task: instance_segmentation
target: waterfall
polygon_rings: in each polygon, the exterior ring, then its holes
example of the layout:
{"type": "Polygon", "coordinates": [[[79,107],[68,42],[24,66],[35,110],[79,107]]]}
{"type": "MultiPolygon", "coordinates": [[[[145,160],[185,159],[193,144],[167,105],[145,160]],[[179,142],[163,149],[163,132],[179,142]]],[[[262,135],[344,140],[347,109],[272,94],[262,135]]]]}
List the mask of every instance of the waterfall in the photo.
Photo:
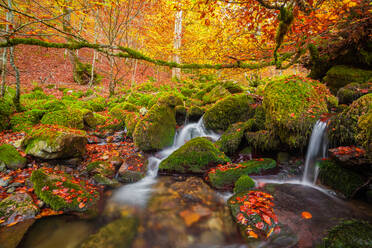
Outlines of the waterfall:
{"type": "Polygon", "coordinates": [[[206,129],[202,118],[196,123],[190,123],[185,126],[181,129],[177,131],[173,143],[173,145],[160,151],[153,156],[148,158],[147,172],[145,177],[136,183],[125,185],[118,189],[113,195],[112,200],[119,203],[142,206],[146,205],[147,201],[151,195],[152,190],[152,186],[156,183],[156,179],[158,172],[159,164],[170,155],[188,141],[194,138],[199,137],[208,137],[215,141],[220,137],[219,135],[206,129]]]}
{"type": "Polygon", "coordinates": [[[315,184],[317,179],[318,173],[318,166],[316,165],[317,161],[321,158],[327,158],[328,143],[327,132],[326,132],[328,121],[318,120],[314,126],[309,143],[306,155],[305,165],[305,169],[302,180],[302,183],[307,184],[315,184]]]}

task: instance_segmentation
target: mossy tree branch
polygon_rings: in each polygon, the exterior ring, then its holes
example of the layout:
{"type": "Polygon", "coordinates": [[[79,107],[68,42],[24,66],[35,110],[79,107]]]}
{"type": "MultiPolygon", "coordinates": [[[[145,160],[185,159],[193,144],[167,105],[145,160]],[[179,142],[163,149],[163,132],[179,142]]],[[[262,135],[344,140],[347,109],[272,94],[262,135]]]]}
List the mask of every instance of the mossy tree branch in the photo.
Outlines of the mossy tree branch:
{"type": "MultiPolygon", "coordinates": [[[[9,47],[13,47],[19,45],[32,45],[44,47],[51,48],[67,49],[76,50],[84,48],[90,48],[107,54],[113,56],[124,58],[128,58],[146,61],[153,64],[161,66],[165,66],[170,68],[193,69],[230,69],[234,68],[249,69],[257,69],[269,66],[275,65],[275,61],[273,60],[265,62],[255,63],[244,63],[240,61],[236,63],[226,64],[184,64],[155,59],[148,57],[140,52],[127,47],[117,46],[112,46],[100,44],[95,44],[84,42],[59,43],[55,42],[49,42],[31,38],[14,38],[0,43],[0,48],[9,47]],[[118,51],[117,53],[113,54],[106,51],[105,49],[108,49],[118,51]]],[[[292,57],[296,53],[284,53],[280,58],[281,62],[292,57]]]]}

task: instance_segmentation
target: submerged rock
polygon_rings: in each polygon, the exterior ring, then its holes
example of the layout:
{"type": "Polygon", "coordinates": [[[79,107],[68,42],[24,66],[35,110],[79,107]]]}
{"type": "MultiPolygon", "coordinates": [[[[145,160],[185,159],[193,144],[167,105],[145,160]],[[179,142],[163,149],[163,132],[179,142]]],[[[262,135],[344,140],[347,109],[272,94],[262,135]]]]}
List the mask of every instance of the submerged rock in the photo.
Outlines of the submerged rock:
{"type": "Polygon", "coordinates": [[[0,164],[4,164],[8,169],[16,170],[14,169],[24,168],[26,165],[26,158],[22,157],[19,153],[16,148],[11,145],[7,144],[4,144],[0,146],[0,164]]]}
{"type": "Polygon", "coordinates": [[[211,166],[219,164],[223,164],[230,161],[230,159],[216,148],[213,143],[205,138],[198,137],[190,140],[164,160],[159,164],[159,169],[165,172],[188,173],[203,173],[207,171],[211,166]]]}
{"type": "Polygon", "coordinates": [[[22,143],[22,146],[25,147],[25,152],[30,155],[40,158],[45,159],[63,159],[83,156],[86,152],[87,139],[84,132],[57,126],[39,125],[41,126],[34,127],[26,136],[22,143]]]}

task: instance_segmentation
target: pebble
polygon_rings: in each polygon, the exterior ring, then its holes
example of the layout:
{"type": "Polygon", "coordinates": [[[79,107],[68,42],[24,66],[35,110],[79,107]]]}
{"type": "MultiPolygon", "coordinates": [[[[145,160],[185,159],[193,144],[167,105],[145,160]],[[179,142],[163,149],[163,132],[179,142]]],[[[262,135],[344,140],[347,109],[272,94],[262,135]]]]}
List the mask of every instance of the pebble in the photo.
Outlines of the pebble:
{"type": "Polygon", "coordinates": [[[7,187],[8,186],[10,181],[12,180],[12,177],[8,178],[10,179],[5,180],[2,178],[0,178],[0,187],[7,187]]]}
{"type": "Polygon", "coordinates": [[[15,187],[10,187],[9,189],[8,187],[7,193],[11,193],[15,192],[16,187],[15,189],[15,187]]]}

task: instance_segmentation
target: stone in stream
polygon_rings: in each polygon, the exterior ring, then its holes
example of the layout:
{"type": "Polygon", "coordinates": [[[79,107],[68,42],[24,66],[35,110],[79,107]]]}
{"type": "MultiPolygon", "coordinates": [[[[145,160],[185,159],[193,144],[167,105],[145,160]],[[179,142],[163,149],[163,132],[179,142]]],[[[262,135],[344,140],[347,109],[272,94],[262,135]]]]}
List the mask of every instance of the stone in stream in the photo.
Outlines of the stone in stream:
{"type": "Polygon", "coordinates": [[[26,158],[22,157],[19,153],[16,148],[11,145],[7,144],[2,144],[4,145],[0,145],[0,164],[4,164],[8,169],[16,170],[14,169],[24,168],[26,165],[26,158]]]}
{"type": "Polygon", "coordinates": [[[40,125],[33,128],[26,136],[22,143],[26,153],[33,156],[44,159],[64,159],[76,157],[81,157],[86,154],[86,149],[87,139],[84,131],[75,130],[59,126],[40,125]]]}
{"type": "Polygon", "coordinates": [[[196,122],[203,116],[204,112],[205,111],[201,108],[197,106],[191,106],[187,111],[187,121],[188,119],[189,123],[196,122]]]}
{"type": "Polygon", "coordinates": [[[98,184],[111,187],[116,187],[120,185],[118,181],[114,179],[115,173],[115,169],[114,165],[108,162],[104,161],[96,161],[89,164],[88,163],[86,170],[93,178],[98,184]]]}
{"type": "Polygon", "coordinates": [[[0,202],[0,215],[4,221],[1,225],[7,225],[14,222],[18,222],[35,217],[39,211],[38,206],[34,205],[33,200],[29,194],[25,193],[14,193],[9,196],[1,201],[0,202]]]}
{"type": "Polygon", "coordinates": [[[197,137],[187,142],[177,150],[164,160],[160,163],[159,168],[161,171],[169,173],[171,172],[182,173],[203,173],[207,171],[211,166],[219,164],[224,164],[230,160],[225,154],[221,152],[216,148],[212,142],[205,138],[197,137]]]}

